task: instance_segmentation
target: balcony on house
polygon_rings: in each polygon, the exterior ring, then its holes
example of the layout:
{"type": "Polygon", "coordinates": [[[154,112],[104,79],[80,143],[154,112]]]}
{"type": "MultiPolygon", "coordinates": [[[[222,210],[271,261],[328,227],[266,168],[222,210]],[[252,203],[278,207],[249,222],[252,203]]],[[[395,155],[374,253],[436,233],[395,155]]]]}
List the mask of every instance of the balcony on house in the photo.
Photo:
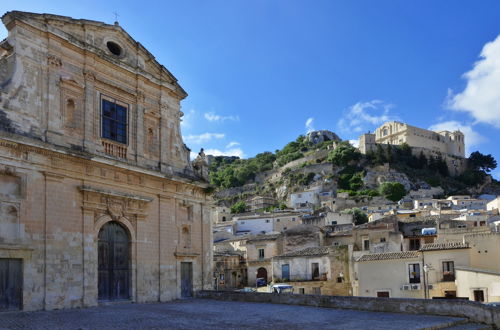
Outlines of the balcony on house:
{"type": "Polygon", "coordinates": [[[443,272],[443,274],[442,281],[445,282],[450,282],[455,281],[455,277],[454,272],[443,272]]]}

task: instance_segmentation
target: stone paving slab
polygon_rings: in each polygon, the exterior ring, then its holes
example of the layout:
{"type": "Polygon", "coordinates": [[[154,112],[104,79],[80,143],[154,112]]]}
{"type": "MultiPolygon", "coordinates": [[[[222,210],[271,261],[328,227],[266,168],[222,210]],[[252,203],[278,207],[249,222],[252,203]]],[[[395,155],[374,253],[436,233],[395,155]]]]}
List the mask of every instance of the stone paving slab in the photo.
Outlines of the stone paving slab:
{"type": "Polygon", "coordinates": [[[27,312],[8,312],[0,313],[0,329],[189,329],[350,329],[438,329],[465,321],[459,318],[425,315],[416,315],[396,313],[383,313],[301,306],[263,303],[229,302],[206,299],[193,299],[163,303],[133,304],[121,304],[83,309],[74,309],[51,311],[27,312]]]}

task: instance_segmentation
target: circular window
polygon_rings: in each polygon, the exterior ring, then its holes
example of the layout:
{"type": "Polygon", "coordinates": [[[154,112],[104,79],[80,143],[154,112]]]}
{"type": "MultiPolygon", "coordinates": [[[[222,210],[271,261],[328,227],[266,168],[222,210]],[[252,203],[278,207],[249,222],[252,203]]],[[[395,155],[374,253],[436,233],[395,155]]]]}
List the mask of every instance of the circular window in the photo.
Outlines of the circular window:
{"type": "Polygon", "coordinates": [[[113,54],[117,56],[119,56],[122,54],[122,50],[120,46],[114,42],[110,41],[107,42],[107,47],[109,51],[113,54]]]}

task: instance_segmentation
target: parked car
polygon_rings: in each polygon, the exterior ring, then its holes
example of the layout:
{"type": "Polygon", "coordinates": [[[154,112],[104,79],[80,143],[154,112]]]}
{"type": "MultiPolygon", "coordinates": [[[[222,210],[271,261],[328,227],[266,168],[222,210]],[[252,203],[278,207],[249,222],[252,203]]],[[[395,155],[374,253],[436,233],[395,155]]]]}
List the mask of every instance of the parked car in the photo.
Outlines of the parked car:
{"type": "Polygon", "coordinates": [[[284,293],[293,293],[293,287],[292,285],[284,284],[275,284],[271,286],[270,291],[270,292],[275,293],[281,294],[284,293]]]}
{"type": "Polygon", "coordinates": [[[263,278],[257,278],[256,281],[256,286],[259,287],[266,286],[267,284],[267,279],[263,278]]]}

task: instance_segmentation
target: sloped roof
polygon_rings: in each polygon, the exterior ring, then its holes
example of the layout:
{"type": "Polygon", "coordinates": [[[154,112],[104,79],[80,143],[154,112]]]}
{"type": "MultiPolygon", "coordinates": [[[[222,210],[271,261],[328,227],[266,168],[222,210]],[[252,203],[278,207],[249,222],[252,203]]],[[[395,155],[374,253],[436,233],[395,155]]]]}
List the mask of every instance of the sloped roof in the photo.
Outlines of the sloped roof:
{"type": "Polygon", "coordinates": [[[386,253],[368,254],[364,255],[357,260],[358,262],[369,261],[385,260],[400,259],[405,259],[416,258],[420,257],[420,252],[418,251],[405,251],[403,252],[392,252],[386,253]]]}
{"type": "Polygon", "coordinates": [[[248,239],[247,242],[260,241],[275,240],[281,235],[279,234],[264,234],[260,235],[257,235],[248,239]]]}
{"type": "Polygon", "coordinates": [[[445,250],[454,249],[460,249],[469,248],[469,244],[468,243],[458,242],[447,242],[443,243],[431,243],[425,244],[419,249],[422,251],[445,250]]]}
{"type": "Polygon", "coordinates": [[[304,249],[287,253],[277,256],[273,257],[276,258],[299,257],[316,256],[325,255],[329,253],[334,248],[330,247],[309,247],[304,249]]]}

